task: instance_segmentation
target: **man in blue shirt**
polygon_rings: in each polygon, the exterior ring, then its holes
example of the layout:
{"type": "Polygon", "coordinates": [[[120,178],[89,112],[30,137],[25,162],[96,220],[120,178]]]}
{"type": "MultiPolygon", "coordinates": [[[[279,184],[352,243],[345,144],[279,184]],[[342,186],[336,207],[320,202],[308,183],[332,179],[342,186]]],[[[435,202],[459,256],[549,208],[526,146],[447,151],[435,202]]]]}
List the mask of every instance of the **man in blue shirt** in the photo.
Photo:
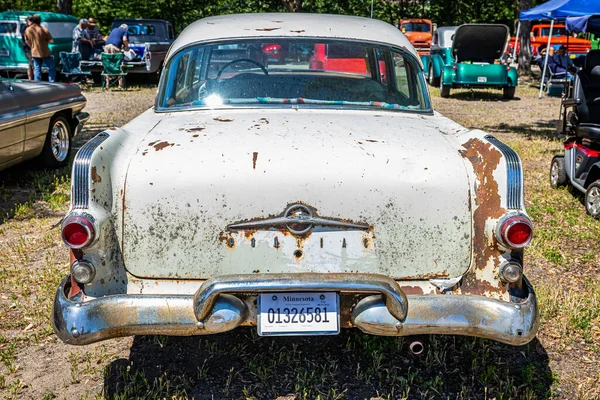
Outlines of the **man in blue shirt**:
{"type": "Polygon", "coordinates": [[[106,44],[104,48],[104,52],[111,54],[115,54],[121,52],[122,50],[127,51],[129,50],[129,46],[128,37],[129,39],[128,26],[125,24],[123,24],[118,27],[112,30],[110,34],[106,40],[106,44]]]}
{"type": "Polygon", "coordinates": [[[566,47],[563,45],[561,45],[558,50],[558,52],[554,54],[553,58],[555,63],[562,68],[566,70],[570,73],[576,73],[576,68],[571,58],[566,53],[566,47]]]}

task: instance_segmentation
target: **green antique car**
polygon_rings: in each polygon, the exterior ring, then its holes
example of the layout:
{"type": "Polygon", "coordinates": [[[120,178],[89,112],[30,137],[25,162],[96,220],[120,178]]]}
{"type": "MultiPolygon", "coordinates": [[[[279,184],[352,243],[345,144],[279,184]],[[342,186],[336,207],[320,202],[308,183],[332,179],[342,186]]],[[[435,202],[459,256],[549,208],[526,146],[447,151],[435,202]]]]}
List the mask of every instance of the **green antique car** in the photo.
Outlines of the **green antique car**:
{"type": "Polygon", "coordinates": [[[438,43],[433,43],[431,54],[428,59],[423,63],[427,65],[429,83],[433,86],[440,86],[441,97],[449,97],[451,88],[469,87],[474,88],[494,88],[503,90],[503,98],[508,99],[513,99],[518,82],[516,69],[501,61],[509,36],[508,26],[497,24],[466,24],[458,27],[451,27],[439,28],[436,33],[438,43]]]}
{"type": "Polygon", "coordinates": [[[452,44],[457,26],[450,26],[448,27],[438,27],[435,31],[432,37],[432,43],[429,55],[421,56],[430,86],[438,87],[440,83],[440,79],[445,63],[452,63],[452,44]]]}
{"type": "Polygon", "coordinates": [[[42,22],[42,26],[47,28],[53,37],[54,42],[49,45],[51,53],[58,68],[59,53],[62,51],[70,52],[72,48],[72,33],[74,28],[78,23],[78,19],[73,16],[64,14],[48,12],[24,11],[7,11],[0,13],[0,70],[12,72],[26,72],[28,65],[28,61],[23,50],[23,39],[21,35],[21,25],[26,25],[26,18],[31,15],[36,14],[40,15],[42,22]]]}

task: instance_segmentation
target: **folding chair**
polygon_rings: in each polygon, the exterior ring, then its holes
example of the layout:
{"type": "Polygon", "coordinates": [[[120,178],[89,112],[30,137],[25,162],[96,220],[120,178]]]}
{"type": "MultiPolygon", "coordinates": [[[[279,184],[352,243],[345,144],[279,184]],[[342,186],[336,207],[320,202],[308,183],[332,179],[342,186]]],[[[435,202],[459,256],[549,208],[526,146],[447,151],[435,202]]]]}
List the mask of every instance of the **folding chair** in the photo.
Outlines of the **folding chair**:
{"type": "Polygon", "coordinates": [[[62,65],[61,74],[67,77],[67,79],[77,82],[82,85],[87,85],[87,78],[91,75],[91,71],[83,71],[80,64],[81,62],[81,56],[79,53],[61,52],[59,53],[60,61],[62,65]]]}
{"type": "Polygon", "coordinates": [[[125,76],[127,75],[126,68],[124,71],[123,64],[124,57],[122,53],[112,54],[102,53],[101,58],[103,70],[101,75],[104,77],[102,84],[103,89],[108,89],[118,83],[120,82],[122,83],[118,86],[125,87],[125,76]]]}

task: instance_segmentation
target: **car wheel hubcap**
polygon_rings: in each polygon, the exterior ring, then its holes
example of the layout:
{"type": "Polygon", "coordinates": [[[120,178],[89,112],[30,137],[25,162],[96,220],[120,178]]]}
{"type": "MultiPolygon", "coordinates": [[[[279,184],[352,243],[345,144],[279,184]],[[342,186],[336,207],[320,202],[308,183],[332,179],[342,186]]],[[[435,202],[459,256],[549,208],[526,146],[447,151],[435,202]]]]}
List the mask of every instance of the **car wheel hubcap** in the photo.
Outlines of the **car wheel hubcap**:
{"type": "Polygon", "coordinates": [[[556,162],[552,164],[551,173],[551,183],[555,186],[557,185],[558,179],[558,166],[556,162]]]}
{"type": "Polygon", "coordinates": [[[588,191],[587,202],[587,206],[588,210],[591,215],[596,216],[600,214],[600,189],[597,187],[593,187],[588,191]]]}
{"type": "Polygon", "coordinates": [[[69,148],[69,135],[67,127],[63,121],[56,121],[52,129],[50,138],[51,142],[51,147],[54,158],[58,161],[61,162],[65,160],[68,154],[69,148]]]}

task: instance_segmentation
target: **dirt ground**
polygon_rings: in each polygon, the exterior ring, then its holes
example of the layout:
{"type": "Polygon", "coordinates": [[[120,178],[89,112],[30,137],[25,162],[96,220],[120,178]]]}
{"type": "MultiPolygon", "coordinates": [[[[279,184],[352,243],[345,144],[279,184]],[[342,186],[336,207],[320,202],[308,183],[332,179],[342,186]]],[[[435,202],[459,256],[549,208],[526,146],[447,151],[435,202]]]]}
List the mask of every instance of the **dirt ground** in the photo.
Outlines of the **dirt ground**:
{"type": "MultiPolygon", "coordinates": [[[[40,171],[34,161],[0,172],[0,397],[20,399],[129,398],[262,399],[365,399],[433,398],[468,399],[600,398],[600,222],[587,217],[580,195],[568,189],[552,190],[547,182],[551,157],[561,150],[561,141],[553,131],[559,108],[559,98],[537,99],[537,90],[522,86],[513,101],[503,101],[499,92],[462,90],[453,92],[450,99],[439,98],[437,89],[432,89],[435,109],[468,127],[486,130],[512,146],[522,157],[525,172],[526,204],[536,226],[535,240],[526,253],[525,271],[538,293],[542,320],[537,338],[527,346],[513,347],[482,339],[434,336],[421,338],[427,348],[421,356],[410,355],[407,345],[415,338],[390,338],[367,336],[355,330],[345,330],[338,336],[323,338],[259,338],[253,329],[240,329],[220,336],[183,338],[152,336],[117,339],[83,347],[67,346],[55,338],[50,323],[51,301],[59,281],[68,271],[67,252],[62,244],[57,226],[68,207],[70,168],[50,172],[40,171]]],[[[152,105],[156,88],[135,87],[126,91],[86,92],[91,121],[75,144],[76,149],[103,129],[121,125],[152,105]]]]}

